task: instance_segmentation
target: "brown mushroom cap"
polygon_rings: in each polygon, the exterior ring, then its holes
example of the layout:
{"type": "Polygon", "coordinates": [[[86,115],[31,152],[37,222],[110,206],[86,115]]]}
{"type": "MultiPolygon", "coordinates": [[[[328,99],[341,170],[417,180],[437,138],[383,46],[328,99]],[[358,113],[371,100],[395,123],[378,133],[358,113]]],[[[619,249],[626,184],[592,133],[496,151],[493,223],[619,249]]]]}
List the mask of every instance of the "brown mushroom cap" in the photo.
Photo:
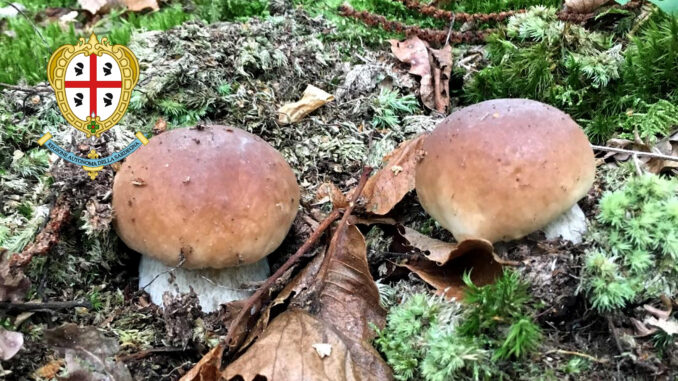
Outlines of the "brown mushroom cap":
{"type": "Polygon", "coordinates": [[[279,152],[260,138],[240,129],[221,126],[210,126],[198,129],[185,128],[168,131],[153,138],[148,145],[131,154],[116,175],[113,188],[113,202],[116,232],[131,249],[172,266],[178,265],[182,256],[186,259],[183,268],[221,268],[253,263],[269,254],[280,245],[290,228],[298,209],[300,192],[294,173],[279,152]]]}
{"type": "Polygon", "coordinates": [[[526,99],[498,99],[478,103],[455,112],[442,121],[425,141],[423,147],[425,154],[416,169],[416,190],[420,201],[425,210],[446,229],[450,230],[458,241],[470,238],[483,238],[493,242],[519,238],[541,228],[564,212],[585,195],[592,185],[595,171],[594,156],[588,140],[581,128],[565,113],[549,105],[526,99]]]}

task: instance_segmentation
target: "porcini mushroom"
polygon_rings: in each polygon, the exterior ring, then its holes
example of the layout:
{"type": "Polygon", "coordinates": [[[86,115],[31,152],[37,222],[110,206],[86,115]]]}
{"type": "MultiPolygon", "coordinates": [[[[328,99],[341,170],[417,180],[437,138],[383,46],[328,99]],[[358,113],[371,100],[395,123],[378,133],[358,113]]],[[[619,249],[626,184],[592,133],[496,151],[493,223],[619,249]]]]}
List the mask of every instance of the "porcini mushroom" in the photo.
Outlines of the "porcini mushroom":
{"type": "Polygon", "coordinates": [[[113,189],[113,203],[116,232],[127,246],[143,255],[140,264],[139,285],[149,293],[153,302],[161,305],[164,291],[173,293],[195,291],[205,312],[215,311],[221,303],[247,297],[251,292],[242,286],[266,279],[269,272],[266,256],[275,250],[287,235],[298,209],[300,192],[294,173],[279,152],[260,138],[240,129],[221,126],[174,129],[154,137],[149,144],[132,154],[122,165],[115,177],[113,189]]]}
{"type": "Polygon", "coordinates": [[[549,105],[526,99],[498,99],[479,103],[454,112],[438,125],[423,145],[424,157],[416,167],[416,190],[421,204],[430,215],[453,234],[458,241],[481,238],[493,242],[517,239],[541,228],[569,209],[588,192],[593,183],[595,167],[592,149],[584,132],[568,115],[549,105]]]}

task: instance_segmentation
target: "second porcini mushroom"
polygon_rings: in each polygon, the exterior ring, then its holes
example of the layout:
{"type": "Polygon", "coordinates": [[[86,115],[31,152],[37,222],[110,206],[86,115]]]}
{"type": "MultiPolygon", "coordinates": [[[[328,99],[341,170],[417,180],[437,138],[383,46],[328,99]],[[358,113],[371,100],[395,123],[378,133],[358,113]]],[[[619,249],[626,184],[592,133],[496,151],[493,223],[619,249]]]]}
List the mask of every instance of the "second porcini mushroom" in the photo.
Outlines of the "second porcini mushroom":
{"type": "Polygon", "coordinates": [[[290,229],[299,205],[300,192],[294,173],[280,153],[260,138],[240,129],[221,126],[174,129],[154,137],[148,145],[130,155],[116,175],[113,190],[113,202],[116,232],[128,247],[142,254],[139,283],[150,295],[153,302],[162,306],[163,293],[186,293],[192,288],[197,293],[203,312],[215,311],[222,303],[248,297],[254,284],[267,278],[269,269],[266,257],[280,245],[290,229]]]}
{"type": "Polygon", "coordinates": [[[423,208],[460,242],[466,239],[483,239],[493,242],[517,239],[542,228],[572,207],[592,186],[595,170],[594,156],[589,141],[580,127],[565,113],[549,105],[526,99],[499,99],[479,103],[456,111],[440,123],[423,144],[424,156],[416,168],[416,191],[423,208]]]}

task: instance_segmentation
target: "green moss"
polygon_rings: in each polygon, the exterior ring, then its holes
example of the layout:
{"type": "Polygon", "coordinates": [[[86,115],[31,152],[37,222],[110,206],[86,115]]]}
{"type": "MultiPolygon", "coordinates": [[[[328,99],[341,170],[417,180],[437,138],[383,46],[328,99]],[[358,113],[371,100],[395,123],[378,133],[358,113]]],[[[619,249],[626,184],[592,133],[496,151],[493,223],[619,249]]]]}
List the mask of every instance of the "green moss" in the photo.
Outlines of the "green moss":
{"type": "Polygon", "coordinates": [[[622,189],[606,193],[600,200],[596,226],[591,234],[591,238],[594,248],[587,253],[584,263],[582,289],[589,297],[594,308],[602,312],[623,308],[628,304],[658,297],[662,294],[673,296],[678,292],[678,181],[664,179],[651,174],[630,180],[622,189]]]}
{"type": "Polygon", "coordinates": [[[494,284],[481,287],[475,286],[467,275],[465,281],[468,288],[465,298],[469,308],[461,313],[456,303],[418,293],[410,296],[401,304],[390,308],[385,329],[377,331],[376,346],[385,356],[389,364],[393,367],[396,379],[436,381],[464,379],[494,379],[506,375],[499,363],[509,359],[523,358],[536,350],[541,340],[541,331],[530,315],[533,311],[527,289],[528,285],[515,272],[507,271],[494,284]]]}
{"type": "Polygon", "coordinates": [[[401,124],[401,117],[413,113],[419,109],[419,105],[418,101],[414,95],[410,94],[403,96],[399,94],[397,90],[393,91],[383,87],[372,107],[375,113],[371,124],[376,128],[393,128],[401,124]]]}
{"type": "Polygon", "coordinates": [[[676,123],[676,90],[678,83],[675,68],[678,64],[678,27],[676,19],[662,14],[655,14],[631,42],[626,50],[622,49],[623,36],[607,32],[591,32],[580,26],[558,21],[555,8],[535,7],[525,13],[511,18],[506,28],[489,37],[487,46],[489,65],[478,72],[465,86],[464,100],[469,104],[496,98],[530,98],[553,105],[567,112],[583,125],[590,138],[597,142],[605,141],[617,132],[627,138],[635,129],[644,137],[664,136],[676,123]]]}
{"type": "Polygon", "coordinates": [[[46,64],[52,51],[64,44],[76,42],[76,36],[74,28],[62,29],[56,22],[45,27],[37,27],[47,43],[46,47],[29,21],[22,17],[15,17],[7,21],[7,33],[0,33],[0,78],[0,82],[9,83],[16,83],[21,79],[25,79],[30,85],[46,80],[46,64]]]}

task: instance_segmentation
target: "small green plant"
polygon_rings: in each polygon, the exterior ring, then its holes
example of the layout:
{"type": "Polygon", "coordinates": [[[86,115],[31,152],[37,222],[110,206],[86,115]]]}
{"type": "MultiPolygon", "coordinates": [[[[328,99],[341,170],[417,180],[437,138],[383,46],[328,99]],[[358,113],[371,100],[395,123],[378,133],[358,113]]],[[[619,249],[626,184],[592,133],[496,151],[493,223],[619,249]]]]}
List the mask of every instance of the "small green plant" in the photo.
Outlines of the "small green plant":
{"type": "Polygon", "coordinates": [[[600,201],[596,227],[591,235],[594,247],[588,252],[585,258],[581,288],[589,297],[594,308],[602,312],[623,308],[629,303],[659,297],[662,293],[671,296],[678,292],[678,181],[665,179],[654,175],[646,175],[632,179],[621,189],[605,194],[600,201]]]}
{"type": "Polygon", "coordinates": [[[590,367],[590,360],[580,357],[572,357],[564,367],[563,371],[570,375],[576,375],[580,374],[590,367]]]}
{"type": "Polygon", "coordinates": [[[515,272],[505,271],[493,285],[478,287],[472,283],[468,274],[464,278],[468,289],[465,300],[469,307],[463,314],[456,303],[419,293],[411,295],[401,304],[391,308],[387,317],[387,326],[382,330],[377,330],[376,346],[385,356],[389,364],[393,367],[396,380],[415,380],[438,381],[462,379],[492,379],[502,374],[497,362],[523,357],[537,349],[541,339],[541,331],[530,315],[530,297],[527,290],[528,286],[515,272]]]}
{"type": "Polygon", "coordinates": [[[541,337],[541,331],[529,314],[531,308],[530,303],[531,298],[528,291],[529,285],[515,272],[507,270],[492,284],[481,287],[474,285],[470,278],[470,274],[465,274],[464,279],[467,289],[465,300],[470,306],[468,313],[459,328],[460,333],[468,337],[482,337],[487,346],[494,351],[493,359],[521,358],[538,347],[541,337]]]}
{"type": "Polygon", "coordinates": [[[397,90],[390,90],[383,87],[372,107],[375,113],[371,124],[376,128],[393,128],[399,125],[400,119],[403,115],[411,114],[419,109],[419,104],[415,96],[412,94],[401,96],[397,90]]]}

